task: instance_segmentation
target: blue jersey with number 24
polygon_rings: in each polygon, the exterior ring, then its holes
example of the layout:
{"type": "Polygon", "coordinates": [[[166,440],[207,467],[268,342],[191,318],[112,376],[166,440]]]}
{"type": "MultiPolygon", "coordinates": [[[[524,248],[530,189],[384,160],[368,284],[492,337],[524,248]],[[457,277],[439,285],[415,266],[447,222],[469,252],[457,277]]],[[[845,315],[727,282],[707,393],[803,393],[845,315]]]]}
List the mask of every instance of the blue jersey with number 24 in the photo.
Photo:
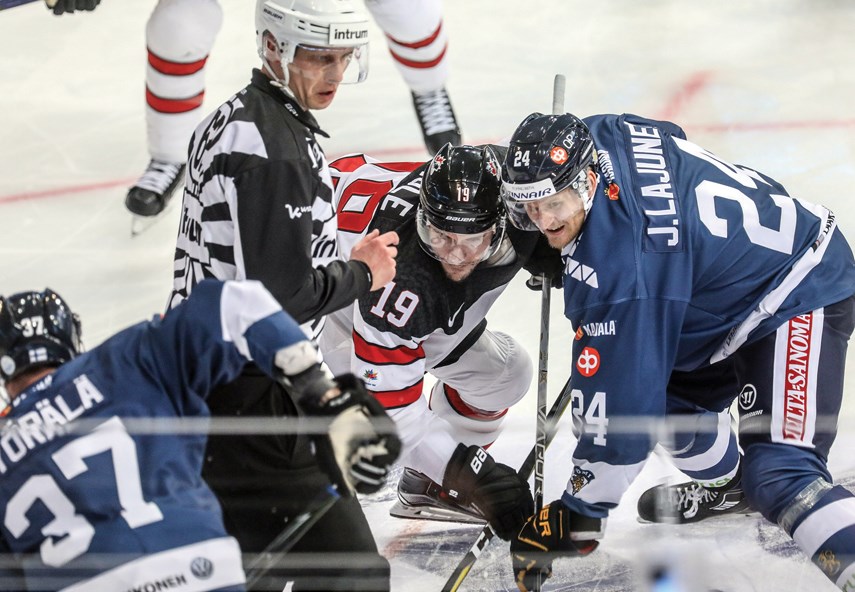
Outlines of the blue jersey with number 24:
{"type": "Polygon", "coordinates": [[[674,124],[627,115],[600,115],[586,118],[598,155],[599,181],[593,206],[577,240],[563,249],[565,314],[576,330],[573,352],[573,412],[579,429],[586,424],[574,454],[574,474],[563,500],[583,513],[602,516],[616,504],[641,467],[652,446],[649,435],[628,433],[627,422],[609,427],[609,419],[664,415],[666,388],[672,370],[688,371],[725,359],[736,349],[770,333],[789,318],[839,301],[855,293],[855,261],[831,211],[789,195],[778,182],[747,167],[732,164],[687,140],[682,130],[674,124]]]}

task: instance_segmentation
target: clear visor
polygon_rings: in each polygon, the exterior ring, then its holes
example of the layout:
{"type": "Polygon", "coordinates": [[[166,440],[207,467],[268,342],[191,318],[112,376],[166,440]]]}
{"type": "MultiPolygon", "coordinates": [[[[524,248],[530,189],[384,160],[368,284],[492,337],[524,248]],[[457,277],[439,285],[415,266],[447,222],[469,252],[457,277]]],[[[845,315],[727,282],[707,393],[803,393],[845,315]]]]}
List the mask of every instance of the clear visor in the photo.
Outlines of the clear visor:
{"type": "Polygon", "coordinates": [[[424,249],[427,253],[436,259],[447,264],[458,266],[478,263],[489,257],[495,251],[494,240],[496,233],[496,225],[482,232],[475,234],[464,234],[445,231],[435,227],[428,221],[420,209],[419,215],[418,234],[424,249]]]}
{"type": "Polygon", "coordinates": [[[343,84],[350,84],[362,82],[368,77],[368,44],[362,46],[335,48],[310,46],[306,45],[297,45],[295,54],[288,67],[307,79],[316,80],[326,80],[343,84]]]}
{"type": "Polygon", "coordinates": [[[537,195],[531,192],[525,192],[532,186],[515,186],[511,184],[503,183],[502,198],[507,210],[511,223],[516,227],[522,230],[543,230],[553,226],[555,222],[562,222],[569,221],[583,210],[587,216],[593,201],[593,191],[587,191],[587,171],[583,170],[569,185],[556,193],[553,186],[551,194],[539,199],[532,199],[525,197],[521,199],[514,199],[518,195],[537,195]],[[515,191],[519,187],[524,187],[524,191],[515,191]]]}
{"type": "Polygon", "coordinates": [[[503,192],[503,198],[512,224],[521,230],[534,231],[542,231],[553,226],[557,223],[568,221],[584,210],[584,204],[578,192],[568,186],[564,190],[541,199],[528,201],[518,201],[507,199],[507,192],[503,192]]]}

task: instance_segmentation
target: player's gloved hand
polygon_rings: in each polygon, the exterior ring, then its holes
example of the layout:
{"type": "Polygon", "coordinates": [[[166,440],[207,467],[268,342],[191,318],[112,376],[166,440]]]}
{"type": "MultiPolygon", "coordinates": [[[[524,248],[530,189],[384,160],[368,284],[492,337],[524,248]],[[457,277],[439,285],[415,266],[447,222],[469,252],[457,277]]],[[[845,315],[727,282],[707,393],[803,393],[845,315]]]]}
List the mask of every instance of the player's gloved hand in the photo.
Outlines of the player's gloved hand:
{"type": "Polygon", "coordinates": [[[554,559],[564,557],[583,556],[595,550],[599,543],[596,539],[602,537],[603,519],[586,517],[571,511],[559,499],[543,507],[539,514],[530,516],[511,542],[510,546],[513,570],[516,584],[521,592],[533,592],[539,589],[538,583],[552,576],[552,564],[554,559]]]}
{"type": "Polygon", "coordinates": [[[462,505],[473,503],[486,518],[497,535],[507,541],[517,532],[534,508],[533,499],[527,482],[521,479],[511,467],[497,462],[481,447],[459,444],[446,468],[442,485],[462,505]]]}
{"type": "Polygon", "coordinates": [[[93,11],[99,4],[101,0],[45,0],[47,7],[56,15],[61,15],[65,13],[72,13],[77,10],[93,11]]]}
{"type": "Polygon", "coordinates": [[[301,391],[300,405],[309,415],[333,417],[327,438],[317,439],[315,443],[319,454],[335,462],[349,488],[363,494],[376,493],[384,484],[391,466],[400,455],[401,445],[394,423],[380,403],[367,392],[362,381],[352,374],[344,374],[331,381],[326,375],[316,376],[315,381],[301,391]]]}
{"type": "Polygon", "coordinates": [[[533,275],[526,282],[527,287],[538,292],[542,289],[542,276],[544,275],[549,278],[551,287],[556,288],[561,288],[563,284],[563,263],[561,257],[560,251],[555,249],[550,246],[545,238],[541,236],[536,244],[534,249],[529,257],[522,267],[533,275]]]}

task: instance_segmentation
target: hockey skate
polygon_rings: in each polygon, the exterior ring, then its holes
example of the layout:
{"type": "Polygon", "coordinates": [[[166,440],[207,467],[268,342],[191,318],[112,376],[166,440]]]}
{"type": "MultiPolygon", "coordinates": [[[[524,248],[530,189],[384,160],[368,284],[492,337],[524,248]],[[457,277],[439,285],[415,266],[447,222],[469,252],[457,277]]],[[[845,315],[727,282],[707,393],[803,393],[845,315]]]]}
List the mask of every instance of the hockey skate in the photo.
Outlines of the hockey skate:
{"type": "Polygon", "coordinates": [[[134,186],[128,192],[125,202],[127,208],[133,215],[131,234],[135,236],[146,229],[153,223],[151,219],[163,212],[183,178],[186,165],[182,163],[178,164],[169,163],[152,159],[144,173],[134,186]]]}
{"type": "Polygon", "coordinates": [[[389,511],[391,516],[402,518],[444,521],[451,522],[484,524],[486,520],[478,509],[471,505],[461,505],[454,501],[450,494],[439,485],[423,474],[409,468],[405,468],[399,481],[397,490],[398,500],[389,511]]]}
{"type": "Polygon", "coordinates": [[[425,92],[412,92],[412,97],[418,120],[421,127],[426,147],[431,156],[438,152],[447,142],[458,146],[461,142],[461,134],[446,89],[442,88],[438,90],[425,92]]]}
{"type": "Polygon", "coordinates": [[[637,508],[640,521],[683,524],[696,522],[713,517],[727,514],[746,513],[751,511],[745,498],[742,488],[738,486],[725,489],[708,489],[694,482],[687,482],[675,485],[659,485],[644,492],[639,499],[637,508]]]}

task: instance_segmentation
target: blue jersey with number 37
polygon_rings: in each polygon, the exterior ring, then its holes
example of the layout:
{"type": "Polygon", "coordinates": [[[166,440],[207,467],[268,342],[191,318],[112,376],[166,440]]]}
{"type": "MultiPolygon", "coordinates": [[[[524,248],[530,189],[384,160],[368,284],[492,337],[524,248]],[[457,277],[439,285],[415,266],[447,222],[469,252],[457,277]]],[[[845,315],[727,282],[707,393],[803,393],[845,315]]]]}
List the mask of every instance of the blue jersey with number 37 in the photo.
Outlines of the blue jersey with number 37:
{"type": "Polygon", "coordinates": [[[211,388],[236,378],[250,358],[271,374],[277,350],[307,339],[294,320],[285,314],[259,282],[226,282],[204,281],[187,301],[161,318],[126,329],[98,347],[71,360],[15,398],[0,436],[0,547],[20,558],[29,590],[90,589],[156,589],[209,590],[242,584],[238,545],[226,537],[218,501],[200,476],[207,429],[204,424],[175,425],[176,418],[208,418],[205,400],[211,388]],[[88,579],[110,570],[97,584],[88,579]]]}
{"type": "Polygon", "coordinates": [[[855,293],[855,264],[851,250],[837,227],[833,212],[789,195],[778,182],[751,169],[728,162],[687,140],[682,130],[674,124],[627,115],[600,115],[586,118],[598,155],[599,183],[593,206],[578,238],[563,250],[565,314],[577,330],[574,343],[573,414],[587,425],[574,454],[576,469],[564,501],[590,515],[601,514],[615,506],[643,463],[651,447],[649,436],[610,428],[608,418],[663,415],[665,410],[666,387],[672,370],[689,371],[726,358],[736,349],[769,333],[789,318],[839,301],[855,293]]]}

